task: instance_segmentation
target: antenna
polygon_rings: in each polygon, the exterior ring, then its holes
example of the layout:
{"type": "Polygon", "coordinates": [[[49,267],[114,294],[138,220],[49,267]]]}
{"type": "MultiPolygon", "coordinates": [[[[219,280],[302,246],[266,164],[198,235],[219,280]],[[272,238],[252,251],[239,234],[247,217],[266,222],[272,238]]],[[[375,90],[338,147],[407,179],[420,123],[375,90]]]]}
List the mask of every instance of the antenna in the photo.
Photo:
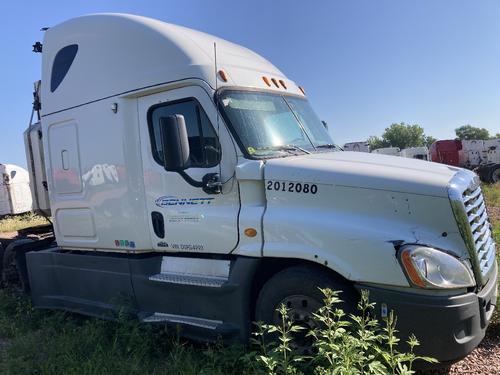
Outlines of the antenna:
{"type": "MultiPolygon", "coordinates": [[[[218,75],[217,56],[217,46],[215,40],[214,43],[214,67],[215,89],[214,102],[216,110],[217,133],[217,136],[220,140],[220,125],[219,112],[217,94],[218,96],[218,80],[217,73],[218,75]]],[[[219,191],[222,195],[223,194],[223,190],[222,175],[222,166],[221,168],[222,161],[222,157],[219,163],[219,184],[220,182],[219,191]]],[[[219,143],[219,152],[220,150],[220,141],[219,143]]]]}

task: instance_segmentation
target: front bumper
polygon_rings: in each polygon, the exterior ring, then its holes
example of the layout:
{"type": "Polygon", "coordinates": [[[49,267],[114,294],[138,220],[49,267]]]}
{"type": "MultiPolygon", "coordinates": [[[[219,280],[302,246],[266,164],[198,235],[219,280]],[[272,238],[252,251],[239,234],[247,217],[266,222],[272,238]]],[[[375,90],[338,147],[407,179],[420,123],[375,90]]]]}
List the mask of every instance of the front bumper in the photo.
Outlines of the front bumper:
{"type": "Polygon", "coordinates": [[[454,296],[432,296],[407,293],[360,284],[356,286],[358,290],[367,289],[370,293],[370,302],[375,302],[379,313],[382,304],[387,305],[387,311],[393,310],[397,318],[396,328],[399,332],[398,336],[402,339],[401,342],[406,341],[410,334],[415,334],[421,345],[415,350],[417,354],[434,357],[441,362],[454,362],[468,355],[484,338],[486,329],[493,314],[497,300],[498,286],[498,267],[496,264],[489,281],[479,293],[470,293],[454,296]]]}

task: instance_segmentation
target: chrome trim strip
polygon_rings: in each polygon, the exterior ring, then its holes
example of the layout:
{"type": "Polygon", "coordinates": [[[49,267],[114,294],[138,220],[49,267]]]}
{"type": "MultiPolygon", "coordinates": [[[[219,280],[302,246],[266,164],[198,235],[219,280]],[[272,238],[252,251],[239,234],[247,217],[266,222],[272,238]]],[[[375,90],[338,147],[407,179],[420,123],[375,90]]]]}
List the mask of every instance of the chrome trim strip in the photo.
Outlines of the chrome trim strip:
{"type": "Polygon", "coordinates": [[[471,176],[464,170],[459,170],[450,181],[448,187],[448,193],[451,205],[457,224],[460,233],[464,241],[469,254],[474,276],[477,284],[482,286],[483,282],[483,278],[480,271],[480,266],[476,251],[475,245],[470,226],[469,219],[466,213],[462,195],[464,191],[475,186],[471,186],[471,176]]]}
{"type": "Polygon", "coordinates": [[[494,268],[490,266],[484,275],[482,273],[482,267],[489,265],[489,261],[495,253],[495,245],[490,233],[490,225],[487,216],[486,206],[481,192],[479,178],[473,172],[461,169],[457,172],[450,181],[448,185],[448,193],[452,210],[456,220],[459,231],[463,239],[469,254],[474,275],[477,285],[481,287],[486,284],[494,268]],[[480,197],[471,204],[465,205],[468,201],[480,197]],[[480,229],[479,233],[475,233],[477,229],[480,229]],[[483,262],[486,255],[487,261],[483,262]],[[466,191],[468,195],[463,195],[466,191]],[[481,239],[479,243],[475,241],[481,239]],[[486,224],[486,228],[482,227],[486,224]]]}

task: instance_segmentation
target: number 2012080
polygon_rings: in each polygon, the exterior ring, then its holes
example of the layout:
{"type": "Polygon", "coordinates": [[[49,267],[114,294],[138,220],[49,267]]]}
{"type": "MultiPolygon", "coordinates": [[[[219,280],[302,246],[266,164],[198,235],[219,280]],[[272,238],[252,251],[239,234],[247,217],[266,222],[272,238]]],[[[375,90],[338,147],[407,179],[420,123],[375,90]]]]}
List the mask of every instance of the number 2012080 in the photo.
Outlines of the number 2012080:
{"type": "Polygon", "coordinates": [[[317,184],[313,184],[293,182],[276,181],[268,180],[267,183],[267,190],[271,190],[287,192],[299,193],[312,194],[316,194],[318,190],[317,184]]]}

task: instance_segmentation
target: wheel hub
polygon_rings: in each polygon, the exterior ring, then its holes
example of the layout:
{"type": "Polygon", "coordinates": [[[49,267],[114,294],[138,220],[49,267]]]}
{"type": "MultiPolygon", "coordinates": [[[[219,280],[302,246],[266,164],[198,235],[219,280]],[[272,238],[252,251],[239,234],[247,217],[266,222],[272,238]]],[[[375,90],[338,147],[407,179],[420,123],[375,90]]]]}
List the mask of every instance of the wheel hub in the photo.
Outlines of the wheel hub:
{"type": "MultiPolygon", "coordinates": [[[[308,335],[310,331],[318,327],[318,324],[315,320],[313,314],[318,311],[322,304],[312,297],[303,295],[293,295],[282,300],[279,305],[284,304],[288,310],[288,316],[292,323],[303,328],[301,331],[292,333],[292,348],[303,354],[310,354],[312,345],[314,340],[312,336],[308,335]]],[[[282,315],[277,311],[274,312],[274,325],[282,325],[282,315]]]]}

